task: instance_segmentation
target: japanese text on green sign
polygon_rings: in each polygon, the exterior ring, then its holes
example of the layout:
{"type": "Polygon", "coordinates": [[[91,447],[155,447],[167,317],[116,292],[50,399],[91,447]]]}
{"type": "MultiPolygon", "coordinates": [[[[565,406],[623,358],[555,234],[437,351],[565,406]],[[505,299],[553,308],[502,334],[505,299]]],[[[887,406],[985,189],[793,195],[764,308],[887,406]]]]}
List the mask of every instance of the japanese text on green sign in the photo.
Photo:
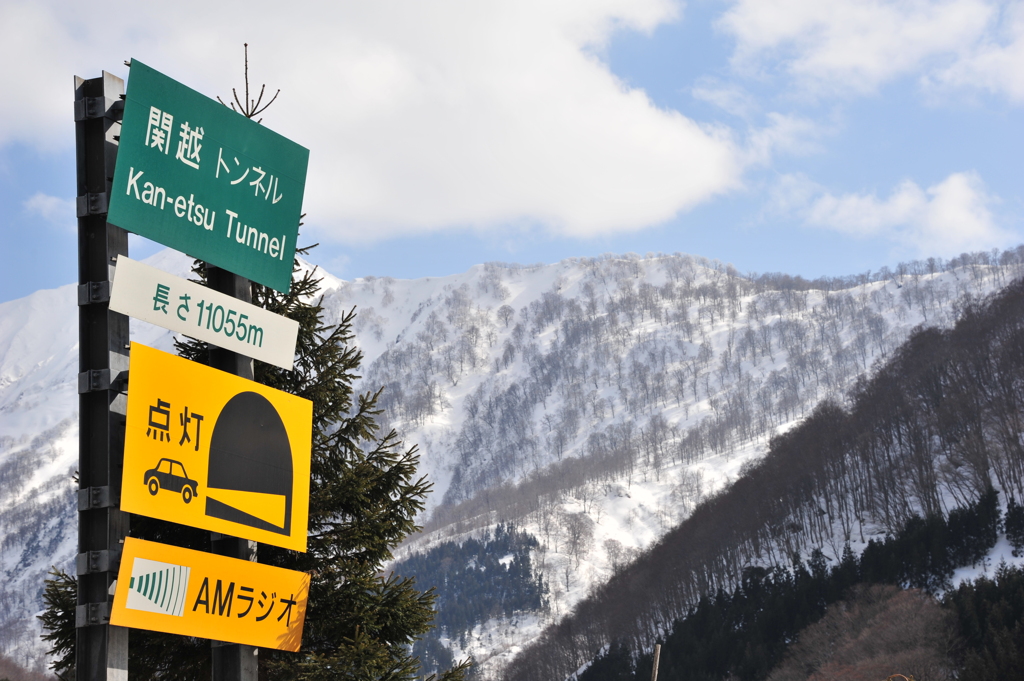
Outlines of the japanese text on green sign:
{"type": "Polygon", "coordinates": [[[285,291],[289,288],[308,159],[308,150],[133,59],[107,221],[275,289],[285,291]]]}

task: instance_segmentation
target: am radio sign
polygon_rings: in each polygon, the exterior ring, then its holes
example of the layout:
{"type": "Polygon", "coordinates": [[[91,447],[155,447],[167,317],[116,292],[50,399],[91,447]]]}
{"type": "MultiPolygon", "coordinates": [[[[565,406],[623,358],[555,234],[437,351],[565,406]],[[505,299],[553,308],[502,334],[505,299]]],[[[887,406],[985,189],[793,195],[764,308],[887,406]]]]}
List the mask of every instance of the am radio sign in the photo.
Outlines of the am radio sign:
{"type": "Polygon", "coordinates": [[[309,574],[128,537],[125,541],[110,620],[115,625],[293,651],[300,649],[309,589],[309,574]]]}

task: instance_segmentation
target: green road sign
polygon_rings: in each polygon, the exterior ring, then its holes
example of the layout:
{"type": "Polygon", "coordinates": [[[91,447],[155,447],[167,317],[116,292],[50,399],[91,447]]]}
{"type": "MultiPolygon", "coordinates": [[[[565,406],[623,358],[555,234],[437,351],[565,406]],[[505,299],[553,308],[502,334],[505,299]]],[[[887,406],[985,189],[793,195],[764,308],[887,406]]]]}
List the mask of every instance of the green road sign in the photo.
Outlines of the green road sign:
{"type": "Polygon", "coordinates": [[[132,59],[118,153],[109,205],[108,222],[280,291],[289,291],[309,153],[307,149],[139,62],[132,59]]]}

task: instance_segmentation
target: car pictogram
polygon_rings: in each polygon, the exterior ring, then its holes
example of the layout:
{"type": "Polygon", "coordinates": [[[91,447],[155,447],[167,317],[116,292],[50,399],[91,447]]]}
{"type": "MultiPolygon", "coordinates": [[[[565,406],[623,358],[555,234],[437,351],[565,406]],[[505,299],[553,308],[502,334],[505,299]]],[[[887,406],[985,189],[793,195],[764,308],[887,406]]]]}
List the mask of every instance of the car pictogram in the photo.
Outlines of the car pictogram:
{"type": "Polygon", "coordinates": [[[144,475],[144,481],[151,495],[156,495],[163,488],[177,493],[181,493],[183,501],[188,504],[194,496],[198,496],[198,482],[188,477],[183,465],[178,461],[162,458],[155,467],[146,471],[144,475]]]}

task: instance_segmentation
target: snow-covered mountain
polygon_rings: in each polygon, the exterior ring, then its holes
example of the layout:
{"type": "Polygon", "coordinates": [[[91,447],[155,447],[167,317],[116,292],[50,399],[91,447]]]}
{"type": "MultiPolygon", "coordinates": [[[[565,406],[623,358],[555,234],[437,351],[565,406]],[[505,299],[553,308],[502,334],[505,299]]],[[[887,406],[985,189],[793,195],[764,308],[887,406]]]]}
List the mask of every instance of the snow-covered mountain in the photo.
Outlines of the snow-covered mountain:
{"type": "Polygon", "coordinates": [[[555,622],[611,573],[686,517],[700,500],[737,478],[747,462],[765,452],[770,436],[789,428],[825,396],[841,399],[854,380],[897,347],[917,324],[950,325],[964,296],[983,295],[1005,283],[1018,272],[1017,257],[982,254],[947,263],[913,263],[870,276],[810,283],[782,275],[742,277],[726,265],[688,256],[609,257],[530,267],[488,264],[458,276],[430,281],[357,280],[337,290],[334,299],[361,309],[359,341],[367,355],[364,386],[387,386],[384,402],[392,423],[423,448],[426,465],[438,487],[424,533],[405,545],[406,554],[510,520],[541,540],[534,562],[543,572],[552,597],[548,610],[478,627],[468,638],[448,641],[457,656],[473,654],[486,678],[502,666],[546,626],[555,622]]]}
{"type": "MultiPolygon", "coordinates": [[[[1024,252],[970,254],[948,262],[918,262],[860,277],[809,282],[784,275],[742,276],[724,264],[684,255],[612,256],[533,266],[486,264],[450,277],[409,280],[370,277],[348,282],[324,273],[324,303],[330,316],[357,306],[356,333],[364,357],[362,390],[384,387],[385,422],[420,447],[422,468],[436,485],[420,533],[401,548],[402,556],[510,521],[539,539],[534,562],[542,571],[551,596],[548,609],[482,625],[460,641],[448,641],[457,654],[473,654],[486,676],[639,551],[650,545],[689,513],[700,500],[739,476],[744,463],[764,452],[769,436],[789,427],[824,396],[839,397],[876,360],[891,352],[918,323],[948,325],[955,317],[958,300],[991,292],[1022,272],[1024,252]]],[[[0,651],[30,666],[42,651],[34,616],[41,608],[42,581],[51,564],[71,569],[76,543],[73,473],[77,466],[77,320],[74,285],[0,304],[0,598],[0,651]]],[[[173,346],[169,332],[132,320],[133,339],[165,350],[173,346]]],[[[184,277],[191,261],[167,250],[148,262],[184,277]]]]}

